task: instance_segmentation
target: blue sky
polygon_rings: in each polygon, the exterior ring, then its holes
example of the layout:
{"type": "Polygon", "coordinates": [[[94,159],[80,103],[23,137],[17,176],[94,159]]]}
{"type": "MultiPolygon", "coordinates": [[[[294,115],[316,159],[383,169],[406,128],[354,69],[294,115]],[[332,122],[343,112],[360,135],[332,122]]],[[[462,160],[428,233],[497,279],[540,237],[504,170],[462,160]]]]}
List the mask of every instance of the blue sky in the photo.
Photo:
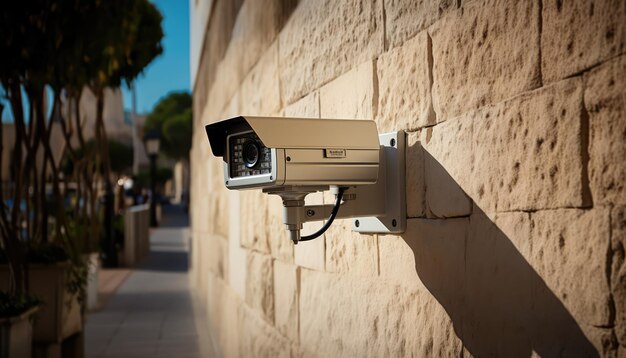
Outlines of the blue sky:
{"type": "MultiPolygon", "coordinates": [[[[152,2],[158,7],[163,16],[162,26],[164,31],[164,38],[162,42],[164,49],[163,54],[153,61],[135,83],[137,96],[137,111],[141,114],[148,114],[161,97],[172,91],[190,91],[189,48],[189,0],[153,0],[152,2]]],[[[129,110],[133,107],[131,93],[127,88],[123,88],[124,102],[124,107],[129,110]]]]}
{"type": "MultiPolygon", "coordinates": [[[[160,99],[172,91],[190,91],[189,48],[189,0],[152,0],[162,13],[163,17],[162,25],[164,33],[162,44],[164,49],[163,53],[148,66],[136,81],[137,101],[137,111],[141,114],[148,114],[160,99]]],[[[124,106],[127,110],[132,110],[132,97],[129,89],[123,86],[124,106]]],[[[13,121],[10,109],[6,108],[2,114],[2,121],[13,121]]],[[[0,86],[0,98],[5,94],[0,86]]],[[[0,101],[8,107],[4,100],[0,101]]]]}

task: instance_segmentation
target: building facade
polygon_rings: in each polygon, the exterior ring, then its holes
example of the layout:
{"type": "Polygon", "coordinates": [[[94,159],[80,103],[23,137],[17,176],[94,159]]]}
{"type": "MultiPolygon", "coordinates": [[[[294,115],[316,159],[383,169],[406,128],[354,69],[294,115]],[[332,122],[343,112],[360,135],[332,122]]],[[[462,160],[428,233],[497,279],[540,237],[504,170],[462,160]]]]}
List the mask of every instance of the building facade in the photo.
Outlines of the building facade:
{"type": "MultiPolygon", "coordinates": [[[[626,5],[625,1],[481,0],[410,1],[406,0],[190,0],[194,102],[194,132],[191,158],[192,280],[206,308],[217,346],[226,357],[505,356],[553,355],[626,356],[626,5]],[[374,119],[380,132],[406,130],[407,231],[401,235],[362,235],[351,232],[348,221],[336,221],[323,238],[294,246],[286,236],[280,198],[255,191],[226,191],[221,160],[212,156],[203,126],[236,115],[374,119]]],[[[319,194],[308,197],[309,203],[332,203],[332,196],[319,194]]],[[[314,232],[321,224],[307,225],[303,234],[314,232]]]]}

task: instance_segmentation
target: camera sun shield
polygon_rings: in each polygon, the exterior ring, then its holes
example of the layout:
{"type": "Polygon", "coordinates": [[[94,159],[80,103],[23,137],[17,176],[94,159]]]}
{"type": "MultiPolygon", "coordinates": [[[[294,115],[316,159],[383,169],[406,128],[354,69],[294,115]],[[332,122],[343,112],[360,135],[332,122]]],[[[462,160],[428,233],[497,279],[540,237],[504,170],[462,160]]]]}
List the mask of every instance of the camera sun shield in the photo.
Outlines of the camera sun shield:
{"type": "Polygon", "coordinates": [[[205,127],[213,155],[223,158],[225,183],[228,189],[267,188],[283,186],[308,186],[351,185],[374,184],[377,179],[380,156],[380,148],[375,122],[368,120],[316,119],[298,118],[247,117],[240,116],[210,124],[205,127]]]}

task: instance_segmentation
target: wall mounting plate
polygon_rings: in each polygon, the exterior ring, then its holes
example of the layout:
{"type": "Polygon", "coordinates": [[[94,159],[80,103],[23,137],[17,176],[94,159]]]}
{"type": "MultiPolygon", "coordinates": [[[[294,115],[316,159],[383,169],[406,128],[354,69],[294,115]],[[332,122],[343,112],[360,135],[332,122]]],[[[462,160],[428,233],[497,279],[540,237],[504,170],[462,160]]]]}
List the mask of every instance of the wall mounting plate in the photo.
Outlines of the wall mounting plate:
{"type": "Polygon", "coordinates": [[[376,186],[381,186],[384,191],[385,210],[383,215],[379,216],[359,217],[352,219],[352,230],[360,233],[377,234],[399,234],[404,232],[406,228],[406,202],[405,179],[405,158],[406,136],[403,130],[379,135],[380,143],[384,150],[384,158],[381,158],[381,168],[379,172],[379,177],[376,186]]]}

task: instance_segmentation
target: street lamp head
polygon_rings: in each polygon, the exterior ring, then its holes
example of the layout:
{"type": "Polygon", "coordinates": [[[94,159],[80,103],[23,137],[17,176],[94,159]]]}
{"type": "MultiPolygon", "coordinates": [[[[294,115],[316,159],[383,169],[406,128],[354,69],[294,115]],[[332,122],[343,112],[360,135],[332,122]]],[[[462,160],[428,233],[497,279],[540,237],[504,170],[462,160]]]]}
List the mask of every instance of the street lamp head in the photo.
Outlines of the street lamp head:
{"type": "Polygon", "coordinates": [[[146,132],[144,137],[144,141],[147,154],[151,156],[155,156],[158,154],[160,145],[160,137],[159,132],[155,129],[151,129],[146,132]]]}

